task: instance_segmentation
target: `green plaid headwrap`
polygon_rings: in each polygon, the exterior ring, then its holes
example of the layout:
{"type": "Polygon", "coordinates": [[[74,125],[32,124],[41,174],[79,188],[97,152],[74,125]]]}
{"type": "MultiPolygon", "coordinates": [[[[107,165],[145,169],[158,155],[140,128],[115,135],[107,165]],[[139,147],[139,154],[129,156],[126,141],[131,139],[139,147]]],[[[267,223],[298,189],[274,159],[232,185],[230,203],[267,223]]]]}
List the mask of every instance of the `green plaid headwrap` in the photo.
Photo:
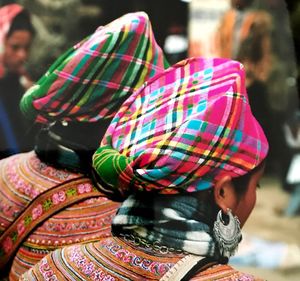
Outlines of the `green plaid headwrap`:
{"type": "Polygon", "coordinates": [[[20,104],[21,109],[25,116],[38,122],[47,123],[60,120],[86,122],[94,122],[104,118],[111,118],[125,99],[148,79],[168,66],[163,54],[154,37],[148,16],[142,12],[138,12],[125,15],[103,27],[99,27],[95,32],[71,48],[56,60],[46,73],[39,81],[24,94],[20,104]]]}

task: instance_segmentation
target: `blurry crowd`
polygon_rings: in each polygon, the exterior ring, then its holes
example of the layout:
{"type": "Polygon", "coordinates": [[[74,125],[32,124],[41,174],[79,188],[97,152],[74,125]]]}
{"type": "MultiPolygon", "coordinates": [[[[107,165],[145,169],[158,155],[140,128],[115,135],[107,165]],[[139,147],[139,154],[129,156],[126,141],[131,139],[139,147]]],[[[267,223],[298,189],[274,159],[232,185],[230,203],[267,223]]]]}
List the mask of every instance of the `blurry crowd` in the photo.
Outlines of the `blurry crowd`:
{"type": "MultiPolygon", "coordinates": [[[[4,214],[10,214],[1,223],[1,234],[6,234],[6,227],[23,212],[22,206],[34,199],[34,183],[27,184],[15,176],[16,190],[24,190],[24,198],[18,193],[18,200],[13,200],[13,193],[9,188],[5,189],[7,176],[11,180],[13,171],[20,169],[22,175],[35,169],[50,176],[46,183],[44,174],[39,178],[39,182],[48,188],[62,184],[81,175],[87,178],[100,181],[99,185],[103,184],[96,172],[96,168],[91,169],[91,159],[116,110],[126,99],[124,92],[139,88],[144,83],[128,78],[126,86],[118,94],[117,101],[106,99],[103,108],[98,100],[92,105],[100,112],[97,116],[86,110],[86,104],[90,105],[89,95],[98,89],[94,87],[103,78],[103,84],[118,90],[115,81],[108,81],[111,75],[117,82],[121,75],[116,75],[114,71],[118,68],[119,62],[107,70],[104,61],[91,62],[81,69],[72,68],[75,63],[82,66],[86,58],[78,55],[77,50],[87,43],[94,43],[92,32],[98,33],[111,19],[102,10],[105,6],[93,9],[94,2],[76,0],[62,1],[48,1],[55,13],[52,23],[43,10],[28,2],[44,2],[42,1],[0,1],[0,160],[1,178],[0,185],[4,189],[0,193],[0,211],[4,214]],[[75,6],[88,6],[80,9],[81,18],[86,25],[90,24],[90,30],[84,30],[71,14],[75,12],[75,6]],[[61,89],[75,94],[75,98],[63,95],[61,89]],[[61,77],[72,80],[67,86],[60,81],[61,77]],[[17,156],[34,151],[38,156],[17,156]],[[103,69],[93,72],[93,67],[103,64],[103,69]],[[34,118],[30,120],[24,117],[29,112],[34,118]],[[66,19],[70,22],[64,27],[62,19],[66,19]],[[9,205],[5,203],[4,197],[10,198],[9,205]],[[98,15],[103,20],[96,24],[98,15]],[[89,93],[82,99],[81,92],[89,93]],[[74,33],[77,28],[79,35],[75,38],[74,33]],[[45,29],[52,24],[52,31],[45,29]],[[95,130],[100,134],[93,136],[95,130]],[[39,49],[39,43],[45,47],[39,49]],[[79,130],[85,135],[79,136],[79,130]],[[8,161],[8,156],[15,160],[8,161]],[[14,205],[17,211],[13,213],[14,205]],[[45,92],[52,94],[46,96],[45,92]]],[[[290,194],[290,200],[281,215],[292,217],[300,214],[300,119],[299,94],[298,51],[295,47],[293,26],[286,1],[280,0],[265,1],[253,0],[238,0],[224,1],[224,9],[209,15],[215,22],[214,29],[209,30],[211,36],[204,39],[196,36],[204,32],[198,27],[194,28],[192,38],[189,29],[192,25],[191,19],[200,22],[206,20],[203,1],[192,0],[190,6],[186,6],[185,22],[170,20],[168,25],[163,27],[165,36],[157,40],[162,46],[163,56],[152,36],[147,44],[139,38],[132,42],[140,41],[152,50],[146,55],[151,63],[132,68],[146,80],[155,73],[191,56],[208,58],[217,57],[235,60],[242,63],[246,76],[245,85],[253,115],[259,122],[264,131],[269,143],[269,152],[265,168],[265,175],[279,178],[282,189],[290,194]],[[197,13],[191,10],[194,5],[198,7],[197,13]],[[209,53],[203,44],[210,44],[209,53]],[[188,14],[193,15],[189,21],[188,14]]],[[[29,233],[13,262],[15,271],[10,272],[11,280],[20,276],[27,267],[21,269],[23,254],[31,247],[43,247],[35,244],[43,230],[29,233]]],[[[154,23],[156,13],[143,1],[130,1],[135,10],[145,10],[154,23]]],[[[95,207],[91,201],[82,203],[92,214],[95,207]]],[[[137,63],[146,56],[137,54],[140,49],[140,44],[135,54],[137,63]]],[[[87,179],[82,188],[89,190],[91,184],[87,179]]],[[[129,52],[129,44],[119,48],[124,52],[129,52]]],[[[119,203],[109,203],[110,209],[119,207],[119,203]]],[[[61,216],[69,217],[68,209],[64,209],[61,216]]],[[[18,228],[17,235],[23,235],[22,231],[18,228]]],[[[94,237],[87,237],[87,241],[93,241],[94,237]]],[[[38,261],[43,255],[33,257],[38,261]]],[[[255,243],[265,245],[263,240],[255,243]]],[[[111,40],[115,45],[120,42],[111,40]]],[[[39,211],[36,206],[33,213],[39,211]]],[[[38,192],[45,192],[42,187],[38,192]]],[[[28,265],[34,263],[31,259],[28,265]]]]}
{"type": "MultiPolygon", "coordinates": [[[[181,17],[176,9],[174,16],[166,15],[168,22],[167,26],[159,26],[154,23],[158,35],[158,42],[162,44],[167,58],[172,64],[188,56],[217,56],[235,59],[243,63],[247,72],[247,88],[252,109],[256,117],[262,125],[268,137],[270,144],[270,150],[266,172],[274,176],[279,176],[283,189],[293,193],[294,185],[287,177],[293,159],[300,147],[296,145],[291,146],[287,138],[294,137],[296,144],[298,139],[299,100],[297,62],[296,35],[292,28],[297,28],[297,5],[281,0],[264,1],[256,0],[225,0],[219,3],[219,12],[214,14],[210,10],[209,4],[204,4],[200,1],[194,0],[188,9],[183,3],[173,7],[182,11],[181,20],[175,19],[181,17]],[[200,3],[206,11],[198,10],[196,17],[202,19],[194,32],[190,26],[194,23],[188,20],[188,14],[193,18],[193,8],[200,3]],[[214,29],[212,38],[205,35],[206,26],[204,20],[207,16],[214,17],[214,29]],[[197,37],[202,33],[209,39],[197,44],[193,38],[195,31],[197,37]],[[211,46],[209,51],[204,45],[199,48],[199,44],[211,46]]],[[[159,16],[153,10],[152,5],[136,1],[129,1],[127,5],[120,5],[118,12],[105,13],[102,9],[110,9],[113,4],[108,1],[103,1],[102,7],[97,7],[93,1],[86,1],[82,3],[78,0],[69,1],[62,3],[47,1],[43,3],[23,0],[18,2],[27,6],[31,13],[32,37],[30,43],[35,50],[30,53],[29,47],[23,52],[21,60],[26,61],[27,71],[20,81],[28,87],[31,83],[29,79],[36,80],[45,71],[51,62],[63,51],[96,28],[98,23],[103,24],[125,12],[144,9],[153,18],[159,16]],[[69,18],[68,24],[63,24],[63,17],[69,18]],[[47,16],[42,12],[45,8],[49,10],[47,16]],[[77,14],[76,19],[68,14],[77,14]],[[77,36],[72,30],[77,29],[77,36]],[[52,49],[48,54],[47,49],[52,49]]],[[[11,116],[11,112],[18,112],[17,103],[11,102],[3,97],[2,106],[9,108],[6,112],[2,111],[2,118],[11,122],[10,126],[2,125],[2,131],[6,126],[6,142],[10,142],[10,147],[2,143],[1,157],[20,151],[28,151],[34,141],[33,137],[38,129],[32,124],[21,125],[16,120],[26,123],[21,116],[11,116]],[[16,123],[25,129],[14,129],[16,123]]],[[[19,90],[10,88],[10,90],[20,94],[12,94],[20,99],[23,87],[19,90]]],[[[3,89],[12,78],[7,78],[1,82],[3,89]]],[[[2,5],[16,1],[2,0],[2,5]]],[[[165,9],[169,2],[160,8],[165,9]]],[[[11,96],[7,90],[6,95],[11,96]]],[[[12,83],[17,87],[18,83],[12,83]]],[[[212,21],[208,23],[213,26],[212,21]]]]}
{"type": "Polygon", "coordinates": [[[299,127],[299,95],[297,81],[298,76],[295,46],[293,40],[290,19],[285,1],[260,1],[232,0],[230,9],[225,14],[216,33],[216,53],[221,56],[237,59],[244,64],[247,74],[247,88],[253,112],[262,125],[268,137],[270,145],[270,152],[266,172],[274,176],[278,176],[283,189],[292,193],[292,207],[283,212],[294,216],[299,210],[300,206],[295,207],[295,201],[299,202],[298,187],[299,179],[297,171],[300,164],[295,160],[300,148],[299,143],[300,132],[299,127]]]}

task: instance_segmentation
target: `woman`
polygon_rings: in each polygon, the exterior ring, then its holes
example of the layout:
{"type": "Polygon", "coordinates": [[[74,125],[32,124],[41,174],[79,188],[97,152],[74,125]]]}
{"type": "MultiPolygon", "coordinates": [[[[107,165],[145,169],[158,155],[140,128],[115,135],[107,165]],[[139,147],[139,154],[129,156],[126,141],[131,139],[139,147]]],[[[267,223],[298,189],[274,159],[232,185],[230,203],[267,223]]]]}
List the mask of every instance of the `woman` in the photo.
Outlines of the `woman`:
{"type": "MultiPolygon", "coordinates": [[[[281,103],[280,107],[284,108],[284,98],[287,87],[281,87],[284,83],[279,82],[281,78],[285,75],[278,62],[277,53],[280,48],[274,42],[274,32],[275,28],[274,15],[261,8],[255,8],[255,4],[253,0],[232,0],[230,9],[224,15],[222,19],[216,36],[218,52],[219,56],[238,60],[245,66],[246,72],[246,85],[251,107],[254,115],[261,125],[269,141],[270,148],[269,155],[269,160],[266,167],[266,173],[279,175],[281,182],[284,177],[285,172],[288,161],[288,151],[284,140],[284,136],[281,123],[286,118],[277,110],[279,106],[273,106],[279,101],[278,96],[280,96],[281,103]],[[274,124],[278,125],[274,129],[274,124]]],[[[281,25],[285,25],[283,20],[281,25]]]]}
{"type": "Polygon", "coordinates": [[[216,47],[218,55],[225,58],[238,59],[238,55],[240,51],[241,46],[245,40],[248,40],[247,44],[255,45],[256,49],[256,55],[254,60],[251,56],[245,63],[245,67],[251,78],[254,78],[264,82],[269,78],[273,63],[272,59],[273,53],[271,41],[271,35],[273,26],[272,17],[269,13],[261,9],[253,9],[253,0],[231,0],[231,7],[224,15],[220,23],[216,36],[216,47]],[[248,37],[252,37],[249,41],[248,37]]]}
{"type": "Polygon", "coordinates": [[[19,276],[49,252],[59,247],[84,241],[88,242],[110,235],[111,219],[120,203],[109,201],[93,184],[90,178],[92,155],[96,149],[112,117],[126,97],[143,84],[145,80],[162,71],[167,65],[161,49],[156,43],[148,17],[145,13],[140,12],[125,15],[105,26],[99,28],[91,35],[59,57],[46,74],[31,88],[26,92],[21,101],[21,108],[25,115],[35,122],[43,122],[45,127],[38,136],[35,151],[13,156],[0,162],[0,229],[1,233],[0,244],[0,265],[3,269],[17,250],[10,274],[10,280],[17,280],[19,276]]]}
{"type": "Polygon", "coordinates": [[[34,137],[32,132],[29,132],[32,126],[23,117],[18,106],[20,99],[24,92],[32,83],[25,69],[25,63],[28,58],[31,44],[35,33],[31,21],[29,13],[21,6],[17,4],[10,4],[0,8],[0,132],[1,136],[0,143],[0,159],[19,152],[27,151],[33,148],[33,141],[34,137]]]}
{"type": "Polygon", "coordinates": [[[268,143],[260,126],[252,114],[245,88],[244,67],[238,62],[225,59],[213,59],[191,58],[177,64],[151,79],[125,102],[115,116],[104,137],[100,147],[93,156],[93,165],[100,184],[107,190],[127,198],[122,204],[113,220],[112,227],[113,236],[96,242],[68,247],[54,251],[22,276],[20,280],[195,280],[259,280],[248,274],[239,272],[226,264],[228,260],[235,252],[241,239],[240,229],[248,218],[255,204],[257,187],[263,172],[263,168],[268,149],[268,143]]]}

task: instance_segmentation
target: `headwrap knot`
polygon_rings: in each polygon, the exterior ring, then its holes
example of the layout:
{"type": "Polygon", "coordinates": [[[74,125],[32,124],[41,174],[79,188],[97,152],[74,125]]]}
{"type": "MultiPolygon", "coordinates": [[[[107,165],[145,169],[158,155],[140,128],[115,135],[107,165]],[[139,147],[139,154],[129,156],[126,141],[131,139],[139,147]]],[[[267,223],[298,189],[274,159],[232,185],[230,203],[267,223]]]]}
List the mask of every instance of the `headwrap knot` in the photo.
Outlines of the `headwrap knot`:
{"type": "Polygon", "coordinates": [[[150,180],[146,182],[143,178],[139,176],[138,172],[134,168],[134,159],[126,156],[109,146],[105,146],[103,147],[99,147],[95,152],[93,156],[93,166],[101,180],[106,186],[105,191],[108,187],[115,194],[119,193],[122,197],[126,196],[134,190],[135,192],[139,191],[156,190],[158,191],[167,187],[161,186],[157,186],[156,182],[150,180]]]}
{"type": "Polygon", "coordinates": [[[116,150],[108,146],[103,147],[99,147],[96,151],[93,157],[94,168],[97,172],[103,182],[113,190],[118,190],[122,193],[122,187],[128,185],[130,181],[130,178],[134,175],[128,175],[124,174],[130,162],[129,158],[121,154],[116,150]]]}

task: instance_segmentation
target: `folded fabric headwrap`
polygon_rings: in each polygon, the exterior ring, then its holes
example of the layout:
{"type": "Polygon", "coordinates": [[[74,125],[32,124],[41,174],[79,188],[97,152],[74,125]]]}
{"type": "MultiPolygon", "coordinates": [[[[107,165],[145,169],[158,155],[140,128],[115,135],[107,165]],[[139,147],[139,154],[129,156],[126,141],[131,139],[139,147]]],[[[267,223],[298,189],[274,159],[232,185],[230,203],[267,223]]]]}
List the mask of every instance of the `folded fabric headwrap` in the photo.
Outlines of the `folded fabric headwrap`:
{"type": "Polygon", "coordinates": [[[93,156],[93,165],[101,180],[112,190],[122,194],[126,194],[138,191],[155,191],[162,193],[194,192],[212,187],[222,174],[234,177],[242,176],[257,166],[266,157],[268,150],[268,143],[262,129],[252,114],[249,104],[245,86],[245,73],[243,65],[236,61],[216,58],[215,59],[191,58],[179,63],[151,79],[124,103],[109,127],[100,147],[93,156]]]}
{"type": "Polygon", "coordinates": [[[4,40],[8,33],[11,25],[14,19],[23,9],[23,7],[17,4],[9,4],[0,8],[0,76],[1,78],[4,74],[4,68],[1,57],[4,51],[4,40]]]}
{"type": "Polygon", "coordinates": [[[103,27],[99,27],[94,33],[70,49],[57,59],[44,76],[31,88],[26,92],[21,101],[20,106],[25,116],[42,123],[60,120],[86,122],[94,122],[104,118],[111,118],[124,100],[145,82],[148,78],[161,71],[168,66],[161,49],[156,43],[148,16],[143,12],[138,12],[125,15],[103,27]]]}

